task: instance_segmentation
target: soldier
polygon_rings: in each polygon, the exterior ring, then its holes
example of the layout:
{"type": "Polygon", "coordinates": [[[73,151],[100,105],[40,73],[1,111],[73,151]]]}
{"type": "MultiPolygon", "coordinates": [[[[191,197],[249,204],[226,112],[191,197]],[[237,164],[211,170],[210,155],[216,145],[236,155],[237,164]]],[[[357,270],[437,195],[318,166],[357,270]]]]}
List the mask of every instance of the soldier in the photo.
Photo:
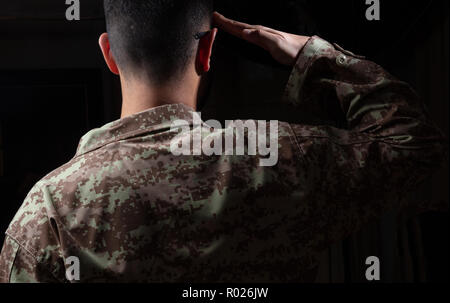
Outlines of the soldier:
{"type": "MultiPolygon", "coordinates": [[[[82,138],[75,157],[68,163],[45,177],[31,191],[6,232],[7,237],[0,258],[0,282],[289,282],[314,281],[318,265],[317,256],[324,249],[390,210],[416,206],[424,210],[432,209],[432,205],[409,205],[406,194],[425,179],[441,164],[446,152],[445,138],[431,120],[415,93],[407,84],[394,78],[379,66],[317,37],[305,37],[230,20],[213,11],[209,0],[175,1],[105,0],[105,8],[108,33],[100,36],[100,45],[110,70],[120,76],[123,95],[122,119],[88,133],[82,138]],[[280,63],[293,67],[284,98],[298,106],[312,106],[320,100],[338,104],[347,122],[347,127],[342,129],[327,125],[305,125],[280,122],[277,133],[279,157],[276,166],[259,166],[260,155],[175,156],[170,152],[172,139],[181,134],[170,127],[175,120],[192,121],[192,114],[203,93],[201,87],[210,65],[213,44],[218,30],[213,24],[222,30],[264,48],[280,63]],[[79,261],[79,278],[66,274],[74,259],[79,261]]],[[[198,130],[191,127],[184,131],[186,136],[198,130]]],[[[208,136],[222,135],[222,130],[216,130],[208,136]]]]}

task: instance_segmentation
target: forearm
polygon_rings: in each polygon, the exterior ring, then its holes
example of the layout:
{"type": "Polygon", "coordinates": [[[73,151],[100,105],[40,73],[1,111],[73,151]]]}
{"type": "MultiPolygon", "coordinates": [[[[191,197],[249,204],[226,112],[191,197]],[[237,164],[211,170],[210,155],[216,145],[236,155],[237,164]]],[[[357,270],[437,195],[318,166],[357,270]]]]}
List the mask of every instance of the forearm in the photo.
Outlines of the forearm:
{"type": "Polygon", "coordinates": [[[316,108],[318,102],[322,102],[323,96],[327,96],[325,106],[340,108],[340,118],[344,118],[347,124],[346,131],[357,136],[362,136],[372,140],[381,140],[400,148],[426,148],[431,146],[445,148],[445,140],[442,133],[431,120],[423,104],[409,85],[394,78],[382,68],[374,63],[337,48],[321,38],[312,37],[300,54],[288,84],[285,96],[289,101],[303,108],[316,108]]]}

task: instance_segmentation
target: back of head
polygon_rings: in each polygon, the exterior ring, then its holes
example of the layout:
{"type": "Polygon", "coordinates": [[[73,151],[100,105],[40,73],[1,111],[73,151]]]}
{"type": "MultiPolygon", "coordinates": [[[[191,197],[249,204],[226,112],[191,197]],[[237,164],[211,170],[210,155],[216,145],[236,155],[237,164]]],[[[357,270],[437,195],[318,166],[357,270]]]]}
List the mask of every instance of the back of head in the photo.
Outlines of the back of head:
{"type": "Polygon", "coordinates": [[[112,52],[120,71],[126,75],[144,75],[151,81],[158,84],[171,80],[182,74],[195,57],[196,52],[194,35],[199,32],[209,30],[213,8],[212,0],[104,0],[107,28],[112,52]]]}

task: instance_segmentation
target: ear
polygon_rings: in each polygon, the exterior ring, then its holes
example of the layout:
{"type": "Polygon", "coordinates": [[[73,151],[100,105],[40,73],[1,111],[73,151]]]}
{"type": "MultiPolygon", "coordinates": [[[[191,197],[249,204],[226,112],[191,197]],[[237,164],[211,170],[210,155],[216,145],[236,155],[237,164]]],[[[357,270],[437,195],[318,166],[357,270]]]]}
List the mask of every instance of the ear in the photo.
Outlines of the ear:
{"type": "Polygon", "coordinates": [[[114,58],[113,57],[112,52],[110,48],[110,44],[109,40],[108,35],[107,33],[103,33],[100,37],[99,40],[99,44],[105,60],[107,65],[111,72],[117,75],[119,75],[119,70],[114,58]]]}
{"type": "Polygon", "coordinates": [[[207,73],[210,69],[210,64],[214,42],[219,29],[215,28],[210,31],[204,36],[200,39],[199,44],[196,60],[196,64],[199,74],[207,73]]]}

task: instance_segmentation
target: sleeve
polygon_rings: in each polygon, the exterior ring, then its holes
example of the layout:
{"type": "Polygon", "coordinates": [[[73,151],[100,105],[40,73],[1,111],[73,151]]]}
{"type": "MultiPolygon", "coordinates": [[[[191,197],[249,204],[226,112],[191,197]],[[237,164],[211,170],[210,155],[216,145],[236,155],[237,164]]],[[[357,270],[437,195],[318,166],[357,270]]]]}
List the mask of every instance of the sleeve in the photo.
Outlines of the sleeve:
{"type": "Polygon", "coordinates": [[[13,239],[7,235],[0,257],[0,283],[51,283],[58,282],[46,268],[39,263],[33,255],[28,252],[13,239]]]}
{"type": "MultiPolygon", "coordinates": [[[[303,169],[309,185],[308,194],[307,216],[298,219],[305,234],[313,235],[308,246],[321,249],[343,238],[370,221],[377,218],[387,211],[410,207],[408,196],[416,186],[429,177],[442,163],[447,154],[447,144],[443,134],[432,122],[424,106],[409,85],[396,79],[376,64],[316,37],[312,37],[300,54],[286,90],[286,99],[312,115],[323,115],[316,120],[335,122],[306,125],[291,124],[291,129],[304,163],[303,169]]],[[[421,211],[434,209],[434,205],[427,204],[419,206],[421,211]]]]}
{"type": "Polygon", "coordinates": [[[42,183],[38,183],[33,187],[12,221],[6,233],[6,240],[0,258],[0,262],[1,282],[8,282],[24,283],[37,282],[42,283],[59,282],[65,282],[65,268],[61,252],[61,245],[59,239],[59,230],[58,225],[55,220],[55,211],[47,187],[42,183]]]}
{"type": "Polygon", "coordinates": [[[4,243],[0,256],[0,283],[6,283],[10,282],[10,278],[15,259],[17,255],[19,249],[19,245],[14,241],[8,237],[7,237],[4,243]]]}

